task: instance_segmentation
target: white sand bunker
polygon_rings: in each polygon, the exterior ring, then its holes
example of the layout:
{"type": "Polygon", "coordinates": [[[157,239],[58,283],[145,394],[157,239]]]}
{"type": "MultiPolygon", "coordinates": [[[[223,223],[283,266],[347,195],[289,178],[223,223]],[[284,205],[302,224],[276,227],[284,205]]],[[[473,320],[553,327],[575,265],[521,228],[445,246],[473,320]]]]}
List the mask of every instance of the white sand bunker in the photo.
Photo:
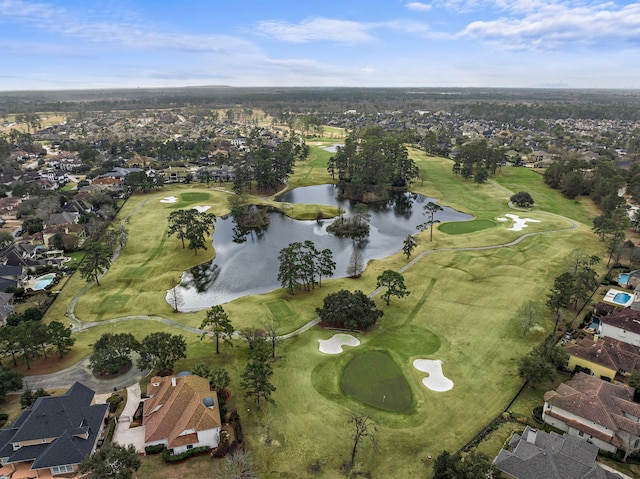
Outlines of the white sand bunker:
{"type": "Polygon", "coordinates": [[[442,360],[435,360],[415,359],[412,365],[418,370],[429,374],[429,376],[422,379],[422,383],[429,389],[436,392],[443,392],[452,389],[454,384],[451,380],[444,376],[442,369],[442,360]]]}
{"type": "Polygon", "coordinates": [[[160,200],[161,203],[176,203],[178,200],[178,198],[174,196],[168,196],[170,197],[166,197],[160,200]]]}
{"type": "Polygon", "coordinates": [[[206,211],[212,207],[209,206],[195,206],[191,208],[194,209],[198,211],[200,213],[202,213],[206,211]]]}
{"type": "Polygon", "coordinates": [[[357,346],[361,345],[359,340],[353,336],[348,334],[336,334],[327,340],[318,340],[319,344],[319,348],[320,352],[327,354],[339,354],[343,352],[342,346],[357,346]]]}
{"type": "Polygon", "coordinates": [[[521,218],[517,215],[511,214],[505,214],[505,217],[501,217],[496,220],[504,222],[509,220],[510,218],[514,223],[512,227],[506,230],[513,231],[520,231],[527,226],[527,222],[534,222],[536,223],[541,221],[529,218],[521,218]]]}

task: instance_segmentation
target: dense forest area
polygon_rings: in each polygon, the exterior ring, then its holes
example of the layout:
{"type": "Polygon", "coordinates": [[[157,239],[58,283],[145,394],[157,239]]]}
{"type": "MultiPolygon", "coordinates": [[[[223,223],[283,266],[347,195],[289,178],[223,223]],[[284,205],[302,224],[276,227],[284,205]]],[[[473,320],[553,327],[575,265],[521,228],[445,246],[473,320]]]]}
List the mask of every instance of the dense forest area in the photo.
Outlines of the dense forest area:
{"type": "Polygon", "coordinates": [[[506,89],[448,88],[238,88],[220,86],[161,89],[132,89],[0,92],[0,115],[38,111],[68,112],[155,109],[184,107],[229,108],[243,106],[262,109],[273,116],[283,111],[301,113],[340,112],[350,109],[365,114],[397,110],[436,110],[446,109],[461,116],[508,122],[518,119],[555,118],[615,119],[640,120],[640,90],[506,89]]]}

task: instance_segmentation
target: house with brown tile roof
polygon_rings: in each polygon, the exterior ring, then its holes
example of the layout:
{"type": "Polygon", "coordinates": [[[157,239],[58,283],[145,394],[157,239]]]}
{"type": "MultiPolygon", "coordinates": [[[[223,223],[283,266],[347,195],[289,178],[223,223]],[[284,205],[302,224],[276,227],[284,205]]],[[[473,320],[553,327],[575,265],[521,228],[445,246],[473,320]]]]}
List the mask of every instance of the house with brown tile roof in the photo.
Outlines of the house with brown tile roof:
{"type": "Polygon", "coordinates": [[[143,425],[145,429],[145,446],[163,444],[176,455],[196,447],[207,446],[211,448],[217,447],[219,442],[221,426],[220,409],[216,392],[211,390],[207,379],[194,375],[178,377],[153,377],[147,389],[149,398],[144,401],[143,408],[143,425]]]}
{"type": "Polygon", "coordinates": [[[636,449],[640,446],[640,403],[633,402],[634,388],[623,385],[614,384],[581,372],[575,375],[573,379],[559,385],[556,390],[548,391],[544,396],[543,421],[571,435],[579,437],[592,443],[601,449],[614,453],[619,449],[625,450],[636,449]]]}
{"type": "Polygon", "coordinates": [[[635,346],[610,337],[600,338],[595,334],[593,338],[587,337],[566,345],[565,349],[569,355],[568,369],[574,370],[578,366],[585,368],[598,377],[606,377],[616,382],[624,383],[634,370],[640,370],[640,350],[635,346]]]}
{"type": "Polygon", "coordinates": [[[640,346],[640,311],[636,311],[628,308],[618,308],[607,315],[600,317],[600,325],[598,331],[599,337],[610,337],[636,346],[640,346]]]}

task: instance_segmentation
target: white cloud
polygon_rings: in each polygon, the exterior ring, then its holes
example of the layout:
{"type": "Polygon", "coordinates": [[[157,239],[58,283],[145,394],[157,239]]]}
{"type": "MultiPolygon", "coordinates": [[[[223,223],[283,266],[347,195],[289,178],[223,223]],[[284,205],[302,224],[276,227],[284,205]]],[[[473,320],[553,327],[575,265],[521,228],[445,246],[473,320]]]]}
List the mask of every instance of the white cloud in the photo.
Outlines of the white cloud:
{"type": "Polygon", "coordinates": [[[460,32],[461,36],[471,37],[483,40],[497,42],[508,48],[552,48],[568,43],[578,45],[592,45],[604,42],[621,41],[637,42],[640,25],[640,3],[631,4],[620,8],[611,3],[603,4],[587,4],[572,6],[568,4],[553,3],[543,5],[520,16],[515,14],[494,20],[472,22],[460,32]]]}
{"type": "Polygon", "coordinates": [[[376,71],[372,66],[368,65],[360,69],[361,72],[369,74],[373,73],[376,71]]]}
{"type": "Polygon", "coordinates": [[[89,11],[82,13],[58,8],[46,3],[32,3],[21,0],[0,0],[0,21],[24,24],[69,38],[80,38],[96,44],[115,45],[138,49],[150,49],[157,48],[190,52],[228,52],[236,50],[249,51],[257,49],[252,43],[246,40],[228,35],[192,35],[172,32],[140,22],[132,21],[131,12],[119,11],[112,17],[105,17],[104,12],[95,13],[95,20],[89,11]]]}
{"type": "Polygon", "coordinates": [[[311,18],[304,20],[298,24],[294,24],[283,21],[267,21],[261,22],[258,26],[258,31],[262,34],[276,38],[278,40],[289,43],[304,43],[312,41],[327,41],[352,44],[367,43],[374,41],[374,37],[369,34],[367,26],[359,22],[326,18],[311,18]]]}
{"type": "Polygon", "coordinates": [[[421,12],[427,11],[431,10],[432,6],[433,5],[423,3],[421,2],[410,2],[405,5],[406,8],[410,10],[421,12]]]}

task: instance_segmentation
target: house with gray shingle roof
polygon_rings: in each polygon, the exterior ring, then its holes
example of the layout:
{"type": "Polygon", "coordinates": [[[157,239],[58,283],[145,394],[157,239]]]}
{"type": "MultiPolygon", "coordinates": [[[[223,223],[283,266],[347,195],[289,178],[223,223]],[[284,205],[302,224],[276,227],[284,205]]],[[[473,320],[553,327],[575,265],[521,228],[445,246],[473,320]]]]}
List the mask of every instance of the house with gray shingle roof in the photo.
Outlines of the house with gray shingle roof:
{"type": "Polygon", "coordinates": [[[93,404],[94,391],[77,382],[63,396],[40,397],[8,427],[0,430],[0,477],[10,477],[18,470],[28,474],[19,477],[49,477],[61,474],[77,473],[80,462],[95,450],[98,439],[101,435],[108,411],[108,404],[93,404]]]}
{"type": "Polygon", "coordinates": [[[554,432],[548,433],[527,426],[521,436],[515,433],[510,441],[508,450],[502,449],[492,463],[507,477],[515,479],[621,479],[622,476],[606,470],[596,463],[598,452],[598,447],[568,434],[560,435],[554,432]]]}
{"type": "Polygon", "coordinates": [[[571,435],[592,443],[600,449],[614,453],[619,449],[626,451],[637,449],[640,445],[640,403],[634,402],[634,388],[618,384],[614,384],[581,372],[575,375],[573,379],[559,385],[556,390],[548,391],[544,396],[543,421],[571,435]]]}

